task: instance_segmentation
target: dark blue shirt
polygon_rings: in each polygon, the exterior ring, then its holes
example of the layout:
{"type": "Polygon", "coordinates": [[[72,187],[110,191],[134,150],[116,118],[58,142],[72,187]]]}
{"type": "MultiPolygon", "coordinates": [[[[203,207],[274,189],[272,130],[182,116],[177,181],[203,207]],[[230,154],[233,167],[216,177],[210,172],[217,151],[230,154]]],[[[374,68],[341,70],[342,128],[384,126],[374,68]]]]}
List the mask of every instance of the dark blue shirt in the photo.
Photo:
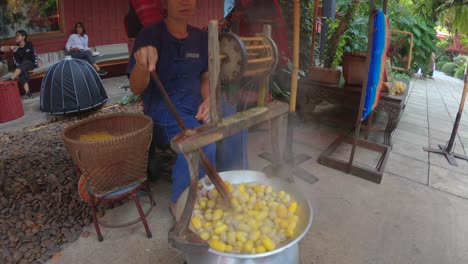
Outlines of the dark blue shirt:
{"type": "MultiPolygon", "coordinates": [[[[133,53],[142,47],[150,45],[156,47],[158,51],[158,61],[156,66],[156,70],[159,77],[167,92],[181,115],[189,115],[193,116],[197,113],[198,108],[202,101],[201,94],[201,75],[208,70],[208,34],[200,29],[188,25],[188,36],[183,39],[178,39],[169,33],[167,29],[164,20],[145,27],[139,34],[135,42],[133,53]]],[[[162,123],[171,121],[161,119],[172,119],[163,113],[168,112],[168,108],[161,94],[153,81],[151,79],[149,85],[142,95],[145,111],[145,113],[149,115],[156,121],[162,123]]],[[[131,56],[128,67],[128,73],[130,73],[135,65],[135,58],[131,56]]]]}

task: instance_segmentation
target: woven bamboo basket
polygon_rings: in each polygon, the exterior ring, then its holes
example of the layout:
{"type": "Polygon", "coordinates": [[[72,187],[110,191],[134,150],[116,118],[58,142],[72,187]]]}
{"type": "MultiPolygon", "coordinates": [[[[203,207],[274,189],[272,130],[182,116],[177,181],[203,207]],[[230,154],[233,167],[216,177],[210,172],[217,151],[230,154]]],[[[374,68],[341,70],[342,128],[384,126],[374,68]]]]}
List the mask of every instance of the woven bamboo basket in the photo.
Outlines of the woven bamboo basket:
{"type": "Polygon", "coordinates": [[[120,188],[146,181],[148,152],[152,137],[152,132],[153,126],[151,118],[141,114],[125,113],[116,113],[96,117],[92,117],[65,128],[62,137],[66,147],[72,159],[84,175],[88,179],[91,190],[98,197],[120,188]],[[108,140],[94,141],[80,141],[80,135],[92,133],[105,132],[111,133],[114,137],[108,140]]]}

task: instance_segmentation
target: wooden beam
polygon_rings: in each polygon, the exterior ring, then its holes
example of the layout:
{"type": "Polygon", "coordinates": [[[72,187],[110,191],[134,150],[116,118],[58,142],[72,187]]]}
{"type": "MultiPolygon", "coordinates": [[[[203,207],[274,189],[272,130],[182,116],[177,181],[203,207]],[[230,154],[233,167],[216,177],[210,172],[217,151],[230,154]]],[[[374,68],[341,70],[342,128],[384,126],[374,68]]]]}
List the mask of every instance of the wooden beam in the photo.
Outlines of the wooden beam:
{"type": "Polygon", "coordinates": [[[277,118],[288,112],[288,108],[287,104],[275,101],[273,101],[265,107],[255,107],[243,112],[239,112],[221,120],[221,122],[216,125],[207,125],[201,126],[195,129],[190,129],[183,132],[174,137],[171,141],[171,147],[174,151],[188,153],[232,135],[244,129],[252,126],[261,123],[277,118]]]}
{"type": "Polygon", "coordinates": [[[298,85],[299,65],[299,49],[300,41],[299,43],[300,35],[300,0],[294,0],[293,5],[293,17],[294,21],[293,38],[293,69],[291,77],[291,92],[289,112],[296,112],[297,89],[298,85]]]}
{"type": "Polygon", "coordinates": [[[222,120],[222,116],[219,86],[220,66],[221,61],[220,56],[219,38],[218,25],[218,21],[214,20],[209,22],[208,29],[209,33],[208,35],[209,66],[209,82],[210,118],[210,124],[217,124],[222,120]]]}
{"type": "MultiPolygon", "coordinates": [[[[364,78],[364,80],[361,91],[361,96],[359,109],[358,114],[356,121],[354,135],[354,139],[350,156],[348,164],[348,173],[351,173],[351,169],[353,168],[353,163],[356,149],[359,139],[360,128],[362,120],[362,116],[367,90],[368,78],[364,78]]],[[[370,68],[370,60],[372,51],[374,19],[376,9],[375,8],[375,0],[371,0],[369,4],[369,14],[368,37],[368,47],[366,59],[366,71],[368,75],[370,68]]]]}

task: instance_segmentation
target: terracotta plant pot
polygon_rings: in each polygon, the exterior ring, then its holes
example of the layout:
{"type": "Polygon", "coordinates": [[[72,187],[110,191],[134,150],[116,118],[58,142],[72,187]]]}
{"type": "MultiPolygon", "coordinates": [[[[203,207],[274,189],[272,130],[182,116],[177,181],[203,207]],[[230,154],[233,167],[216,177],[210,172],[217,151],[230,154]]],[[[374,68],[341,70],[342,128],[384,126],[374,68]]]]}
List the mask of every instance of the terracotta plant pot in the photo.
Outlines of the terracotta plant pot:
{"type": "Polygon", "coordinates": [[[308,79],[319,82],[331,84],[338,84],[340,79],[341,73],[339,70],[335,69],[316,67],[311,66],[308,70],[308,79]]]}
{"type": "Polygon", "coordinates": [[[362,86],[364,80],[367,76],[366,67],[366,60],[367,54],[365,53],[351,52],[347,52],[343,54],[342,60],[343,74],[346,85],[357,86],[362,86]]]}

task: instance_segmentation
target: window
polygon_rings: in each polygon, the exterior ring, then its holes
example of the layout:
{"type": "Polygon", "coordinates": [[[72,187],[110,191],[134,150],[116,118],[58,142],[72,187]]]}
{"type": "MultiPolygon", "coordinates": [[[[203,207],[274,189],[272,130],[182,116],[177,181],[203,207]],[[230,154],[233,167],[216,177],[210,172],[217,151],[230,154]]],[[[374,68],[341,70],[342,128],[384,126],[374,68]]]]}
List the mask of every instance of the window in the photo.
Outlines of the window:
{"type": "Polygon", "coordinates": [[[57,0],[0,0],[0,24],[2,25],[0,28],[0,40],[2,40],[14,37],[17,30],[24,30],[29,33],[28,39],[32,39],[34,40],[63,35],[63,26],[61,14],[63,14],[62,9],[63,4],[58,2],[64,2],[57,0]]]}

